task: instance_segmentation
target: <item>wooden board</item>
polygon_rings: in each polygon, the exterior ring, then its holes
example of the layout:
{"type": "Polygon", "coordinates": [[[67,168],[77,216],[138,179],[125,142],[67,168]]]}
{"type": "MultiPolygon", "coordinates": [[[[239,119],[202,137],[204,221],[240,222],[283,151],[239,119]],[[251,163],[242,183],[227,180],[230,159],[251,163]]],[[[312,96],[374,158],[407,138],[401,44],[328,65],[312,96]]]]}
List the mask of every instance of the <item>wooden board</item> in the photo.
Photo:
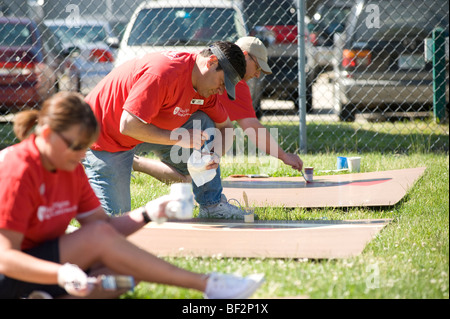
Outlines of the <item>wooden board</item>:
{"type": "Polygon", "coordinates": [[[220,220],[204,220],[194,219],[187,222],[169,222],[159,225],[151,223],[128,238],[129,240],[138,246],[158,256],[174,256],[183,257],[187,256],[200,257],[256,257],[279,258],[300,258],[323,259],[346,258],[358,255],[362,252],[366,245],[390,220],[385,219],[375,220],[341,221],[258,221],[254,223],[220,220]]]}
{"type": "Polygon", "coordinates": [[[230,199],[236,199],[244,206],[243,193],[245,191],[248,197],[249,206],[260,207],[274,206],[279,207],[303,207],[307,208],[334,207],[377,206],[391,206],[399,202],[425,171],[425,167],[417,168],[361,173],[320,176],[314,176],[313,183],[306,183],[303,177],[286,177],[254,178],[227,178],[222,181],[223,193],[230,199]]]}

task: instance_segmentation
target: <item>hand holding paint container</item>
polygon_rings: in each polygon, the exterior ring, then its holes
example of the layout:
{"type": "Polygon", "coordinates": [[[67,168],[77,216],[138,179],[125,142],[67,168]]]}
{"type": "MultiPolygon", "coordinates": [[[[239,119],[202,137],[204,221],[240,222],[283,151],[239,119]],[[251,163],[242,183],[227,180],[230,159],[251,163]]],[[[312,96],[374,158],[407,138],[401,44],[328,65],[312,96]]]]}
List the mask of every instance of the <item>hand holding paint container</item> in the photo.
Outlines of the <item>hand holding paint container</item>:
{"type": "Polygon", "coordinates": [[[313,180],[314,168],[312,167],[305,167],[304,169],[305,175],[306,176],[304,176],[307,181],[308,182],[312,182],[313,180]]]}
{"type": "Polygon", "coordinates": [[[189,183],[176,183],[171,185],[171,190],[169,196],[171,200],[166,206],[165,211],[166,215],[170,218],[185,219],[189,219],[193,217],[193,207],[194,205],[193,200],[192,185],[189,183]]]}

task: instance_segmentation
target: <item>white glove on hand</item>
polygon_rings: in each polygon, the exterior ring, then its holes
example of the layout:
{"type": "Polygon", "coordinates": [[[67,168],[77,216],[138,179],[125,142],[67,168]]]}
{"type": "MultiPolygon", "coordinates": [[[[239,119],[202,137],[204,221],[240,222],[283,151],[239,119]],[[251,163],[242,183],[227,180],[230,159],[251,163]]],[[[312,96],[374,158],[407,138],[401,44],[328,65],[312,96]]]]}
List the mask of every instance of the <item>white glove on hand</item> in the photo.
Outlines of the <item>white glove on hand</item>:
{"type": "Polygon", "coordinates": [[[86,273],[80,269],[77,265],[67,263],[59,268],[58,273],[58,284],[67,291],[67,293],[74,296],[83,297],[89,295],[93,289],[93,285],[88,284],[88,277],[86,273]]]}
{"type": "Polygon", "coordinates": [[[145,208],[150,219],[158,224],[165,223],[163,222],[167,221],[167,217],[165,213],[165,207],[170,200],[170,198],[167,194],[149,202],[145,205],[145,208]]]}

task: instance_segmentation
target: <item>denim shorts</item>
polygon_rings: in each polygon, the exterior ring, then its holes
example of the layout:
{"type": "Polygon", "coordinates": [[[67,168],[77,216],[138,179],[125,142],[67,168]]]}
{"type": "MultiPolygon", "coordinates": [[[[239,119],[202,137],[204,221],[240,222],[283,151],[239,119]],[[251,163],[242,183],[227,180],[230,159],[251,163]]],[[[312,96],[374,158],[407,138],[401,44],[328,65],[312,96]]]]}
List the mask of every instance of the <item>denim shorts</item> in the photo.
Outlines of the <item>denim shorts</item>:
{"type": "MultiPolygon", "coordinates": [[[[47,285],[31,283],[18,280],[7,277],[0,273],[0,299],[11,299],[26,298],[34,291],[43,291],[49,293],[52,297],[56,297],[68,294],[65,290],[57,285],[47,285]]],[[[39,246],[23,252],[37,258],[58,263],[60,263],[59,248],[59,239],[54,239],[56,240],[49,241],[39,246]]]]}

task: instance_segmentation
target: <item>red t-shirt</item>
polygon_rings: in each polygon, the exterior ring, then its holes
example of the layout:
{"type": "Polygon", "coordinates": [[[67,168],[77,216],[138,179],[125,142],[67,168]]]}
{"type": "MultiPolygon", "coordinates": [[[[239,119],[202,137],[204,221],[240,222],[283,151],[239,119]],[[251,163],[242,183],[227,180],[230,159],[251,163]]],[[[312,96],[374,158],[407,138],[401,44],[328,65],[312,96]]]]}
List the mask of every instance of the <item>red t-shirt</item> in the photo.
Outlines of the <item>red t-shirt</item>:
{"type": "Polygon", "coordinates": [[[80,214],[88,214],[100,207],[100,203],[89,183],[81,164],[78,165],[74,171],[66,171],[58,170],[54,172],[50,172],[43,167],[38,150],[34,142],[34,135],[22,142],[9,147],[0,152],[0,228],[11,230],[24,234],[24,238],[21,246],[22,250],[29,249],[49,240],[55,239],[63,235],[72,218],[80,214]]]}
{"type": "Polygon", "coordinates": [[[113,152],[128,150],[142,142],[120,133],[119,128],[121,115],[124,109],[136,116],[146,123],[150,123],[162,129],[171,130],[178,128],[184,124],[195,111],[199,110],[204,111],[214,122],[221,123],[227,120],[227,113],[217,101],[216,94],[206,99],[202,97],[194,90],[192,83],[192,74],[197,54],[182,52],[168,51],[148,54],[142,58],[130,60],[115,69],[96,86],[86,98],[86,102],[90,104],[101,126],[101,131],[98,141],[92,145],[91,149],[113,152]]]}
{"type": "Polygon", "coordinates": [[[236,85],[235,90],[236,94],[236,98],[233,102],[227,96],[226,92],[218,97],[219,102],[226,110],[231,121],[239,120],[246,118],[257,118],[253,107],[251,95],[250,90],[246,82],[243,80],[236,85]]]}

